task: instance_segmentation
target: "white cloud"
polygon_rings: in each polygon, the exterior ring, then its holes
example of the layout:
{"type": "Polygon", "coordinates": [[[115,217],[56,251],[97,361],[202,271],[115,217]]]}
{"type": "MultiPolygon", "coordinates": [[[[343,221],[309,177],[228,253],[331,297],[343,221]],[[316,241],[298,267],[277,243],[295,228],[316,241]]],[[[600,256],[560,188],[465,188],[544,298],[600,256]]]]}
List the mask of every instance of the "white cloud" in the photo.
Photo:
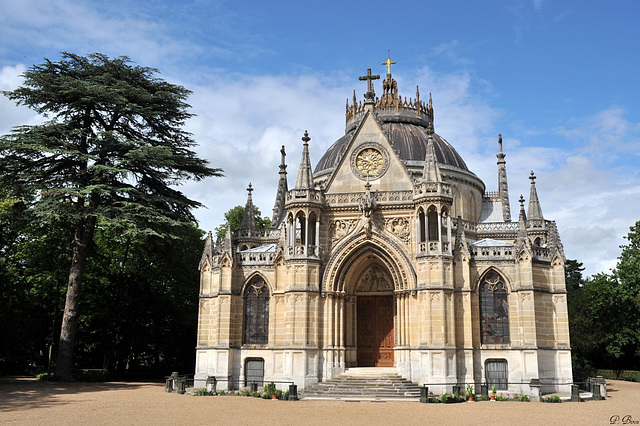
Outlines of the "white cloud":
{"type": "MultiPolygon", "coordinates": [[[[15,102],[0,94],[0,136],[9,133],[12,127],[21,124],[33,124],[42,121],[42,118],[29,109],[23,106],[16,106],[15,102]]],[[[26,71],[26,67],[21,64],[14,66],[5,66],[0,69],[0,91],[10,91],[16,89],[23,81],[21,74],[26,71]]]]}

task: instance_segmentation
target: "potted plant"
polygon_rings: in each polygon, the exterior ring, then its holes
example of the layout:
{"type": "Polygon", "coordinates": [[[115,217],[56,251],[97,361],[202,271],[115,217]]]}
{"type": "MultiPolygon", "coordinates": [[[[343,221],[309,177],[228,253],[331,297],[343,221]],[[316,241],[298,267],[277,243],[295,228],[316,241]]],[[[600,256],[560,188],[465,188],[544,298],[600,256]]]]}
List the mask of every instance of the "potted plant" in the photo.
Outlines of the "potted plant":
{"type": "Polygon", "coordinates": [[[471,384],[467,384],[465,395],[467,398],[469,402],[473,402],[475,396],[473,387],[471,384]]]}
{"type": "Polygon", "coordinates": [[[495,401],[496,399],[497,389],[495,385],[493,385],[491,389],[491,394],[490,399],[491,401],[495,401]]]}

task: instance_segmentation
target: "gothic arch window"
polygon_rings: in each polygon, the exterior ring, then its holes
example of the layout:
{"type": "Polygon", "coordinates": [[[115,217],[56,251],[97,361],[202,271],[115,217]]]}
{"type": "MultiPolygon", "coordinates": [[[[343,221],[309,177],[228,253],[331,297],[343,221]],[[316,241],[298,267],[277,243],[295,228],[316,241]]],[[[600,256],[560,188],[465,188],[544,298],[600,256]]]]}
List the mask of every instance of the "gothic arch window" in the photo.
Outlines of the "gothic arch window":
{"type": "Polygon", "coordinates": [[[308,225],[308,244],[313,245],[315,244],[316,238],[316,223],[318,219],[314,211],[309,214],[308,225]]]}
{"type": "Polygon", "coordinates": [[[428,237],[428,241],[439,241],[438,234],[438,229],[439,223],[437,211],[435,206],[429,206],[427,213],[428,237]]]}
{"type": "Polygon", "coordinates": [[[426,226],[425,215],[424,211],[421,207],[418,214],[419,220],[419,231],[420,233],[419,238],[419,242],[425,242],[426,240],[426,226]]]}
{"type": "Polygon", "coordinates": [[[305,215],[303,211],[299,211],[296,216],[295,223],[295,237],[296,245],[302,245],[306,244],[306,219],[305,215]]]}
{"type": "Polygon", "coordinates": [[[496,271],[489,271],[481,281],[479,286],[480,306],[481,338],[482,344],[506,344],[510,343],[509,328],[509,319],[506,286],[502,277],[496,271]]]}
{"type": "Polygon", "coordinates": [[[262,277],[256,275],[245,288],[244,297],[244,333],[243,342],[246,344],[268,344],[269,312],[269,289],[262,277]]]}

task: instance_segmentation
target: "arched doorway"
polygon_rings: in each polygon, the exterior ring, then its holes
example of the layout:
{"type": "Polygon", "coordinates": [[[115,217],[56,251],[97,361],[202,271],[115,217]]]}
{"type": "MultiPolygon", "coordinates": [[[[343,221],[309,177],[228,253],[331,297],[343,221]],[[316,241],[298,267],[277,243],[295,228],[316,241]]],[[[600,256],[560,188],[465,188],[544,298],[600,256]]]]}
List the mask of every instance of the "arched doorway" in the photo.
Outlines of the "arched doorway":
{"type": "Polygon", "coordinates": [[[374,261],[368,265],[357,279],[355,289],[357,300],[357,366],[362,367],[394,367],[394,315],[395,309],[393,293],[394,286],[388,270],[380,263],[374,261]]]}

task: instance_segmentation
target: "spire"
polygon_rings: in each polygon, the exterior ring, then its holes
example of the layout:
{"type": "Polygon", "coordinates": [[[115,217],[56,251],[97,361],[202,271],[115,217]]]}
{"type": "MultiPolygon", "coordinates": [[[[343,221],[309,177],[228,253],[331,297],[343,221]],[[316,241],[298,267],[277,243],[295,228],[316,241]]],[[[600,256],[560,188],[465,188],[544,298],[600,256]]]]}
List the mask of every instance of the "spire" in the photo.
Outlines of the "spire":
{"type": "Polygon", "coordinates": [[[286,155],[285,148],[283,144],[280,151],[281,155],[281,163],[279,167],[279,181],[273,213],[271,224],[271,228],[277,228],[283,215],[286,198],[286,194],[288,190],[287,176],[285,159],[286,155]]]}
{"type": "Polygon", "coordinates": [[[205,246],[201,258],[198,270],[202,270],[208,262],[211,262],[213,258],[215,250],[215,246],[213,242],[213,238],[211,230],[209,231],[205,239],[205,246]]]}
{"type": "Polygon", "coordinates": [[[501,200],[503,211],[503,220],[507,222],[511,221],[509,198],[506,168],[506,163],[505,158],[506,154],[503,153],[502,138],[501,133],[498,136],[499,149],[499,153],[497,154],[498,162],[497,161],[498,169],[498,187],[499,195],[501,200]]]}
{"type": "Polygon", "coordinates": [[[303,145],[303,149],[301,161],[296,181],[295,189],[313,189],[314,187],[311,164],[309,155],[308,142],[312,139],[308,136],[308,132],[305,130],[304,136],[302,137],[303,145]]]}
{"type": "Polygon", "coordinates": [[[538,197],[536,188],[535,183],[536,176],[535,176],[533,171],[531,171],[529,179],[531,180],[530,197],[528,207],[528,217],[531,221],[531,219],[543,219],[543,215],[538,197]]]}
{"type": "Polygon", "coordinates": [[[519,222],[524,223],[527,219],[526,212],[525,214],[524,204],[525,200],[522,194],[521,194],[519,199],[520,205],[519,222]]]}
{"type": "Polygon", "coordinates": [[[252,200],[252,194],[253,188],[250,182],[247,189],[248,193],[247,200],[245,207],[243,220],[242,225],[242,230],[255,230],[257,229],[255,221],[254,206],[252,200]]]}
{"type": "Polygon", "coordinates": [[[223,244],[222,251],[226,253],[231,253],[232,249],[232,243],[233,233],[230,222],[227,222],[227,227],[223,244]]]}
{"type": "Polygon", "coordinates": [[[432,124],[430,123],[427,129],[428,141],[426,151],[426,155],[423,173],[423,182],[441,182],[441,177],[436,155],[435,150],[433,136],[434,132],[432,124]]]}

